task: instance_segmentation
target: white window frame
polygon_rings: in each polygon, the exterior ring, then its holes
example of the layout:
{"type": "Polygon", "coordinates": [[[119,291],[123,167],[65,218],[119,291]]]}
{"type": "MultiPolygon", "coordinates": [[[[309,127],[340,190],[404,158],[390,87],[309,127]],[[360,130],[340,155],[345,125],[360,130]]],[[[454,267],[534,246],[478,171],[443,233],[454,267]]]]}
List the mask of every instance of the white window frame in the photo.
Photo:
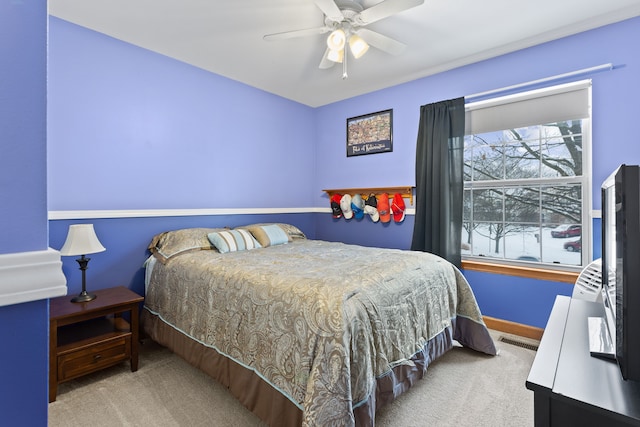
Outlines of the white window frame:
{"type": "MultiPolygon", "coordinates": [[[[476,134],[519,127],[543,124],[566,120],[583,119],[582,138],[582,176],[560,181],[552,179],[537,179],[535,184],[556,182],[563,184],[580,182],[582,188],[582,239],[581,266],[576,266],[537,262],[523,262],[508,259],[485,257],[475,255],[463,254],[462,259],[517,266],[540,267],[556,270],[579,271],[592,260],[593,250],[592,177],[592,115],[591,79],[568,83],[465,104],[465,135],[476,134]]],[[[464,181],[464,189],[495,187],[496,181],[487,182],[479,181],[474,182],[464,181]]],[[[519,180],[509,180],[509,184],[518,184],[519,180]]]]}

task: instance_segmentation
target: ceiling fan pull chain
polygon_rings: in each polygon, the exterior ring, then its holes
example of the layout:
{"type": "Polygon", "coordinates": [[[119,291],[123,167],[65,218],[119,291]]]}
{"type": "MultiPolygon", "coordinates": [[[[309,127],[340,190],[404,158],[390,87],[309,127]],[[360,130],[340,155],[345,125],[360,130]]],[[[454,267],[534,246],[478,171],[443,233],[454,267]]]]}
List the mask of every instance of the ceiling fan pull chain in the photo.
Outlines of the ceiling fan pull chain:
{"type": "Polygon", "coordinates": [[[348,52],[345,45],[343,56],[343,68],[342,79],[344,80],[348,78],[347,67],[347,62],[348,52]]]}

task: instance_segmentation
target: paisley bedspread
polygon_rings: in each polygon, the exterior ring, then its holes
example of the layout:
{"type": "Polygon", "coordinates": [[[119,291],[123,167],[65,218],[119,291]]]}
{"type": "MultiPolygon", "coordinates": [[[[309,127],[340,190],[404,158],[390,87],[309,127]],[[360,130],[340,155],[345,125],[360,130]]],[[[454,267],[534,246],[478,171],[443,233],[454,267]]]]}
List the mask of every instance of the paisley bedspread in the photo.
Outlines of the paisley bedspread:
{"type": "Polygon", "coordinates": [[[474,328],[453,328],[453,338],[465,345],[488,354],[495,354],[495,347],[484,325],[472,290],[458,269],[443,259],[429,253],[365,247],[313,240],[297,240],[292,243],[245,251],[222,254],[211,250],[185,253],[153,268],[145,300],[145,309],[183,333],[253,371],[282,393],[303,411],[303,425],[354,425],[353,410],[374,392],[376,380],[399,365],[412,363],[411,358],[425,347],[428,341],[462,318],[474,324],[474,328]]]}

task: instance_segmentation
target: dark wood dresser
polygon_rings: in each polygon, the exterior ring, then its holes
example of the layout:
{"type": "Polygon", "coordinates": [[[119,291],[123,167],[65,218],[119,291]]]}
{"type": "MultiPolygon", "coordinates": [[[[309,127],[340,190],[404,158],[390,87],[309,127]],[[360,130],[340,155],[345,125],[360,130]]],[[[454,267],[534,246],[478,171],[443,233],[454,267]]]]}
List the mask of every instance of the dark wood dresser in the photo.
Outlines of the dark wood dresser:
{"type": "Polygon", "coordinates": [[[620,370],[615,361],[591,356],[589,348],[588,317],[600,317],[604,315],[603,303],[598,303],[558,296],[555,302],[537,353],[526,382],[526,387],[534,392],[535,426],[578,426],[582,427],[595,426],[619,426],[640,425],[640,382],[628,381],[623,380],[620,370]]]}

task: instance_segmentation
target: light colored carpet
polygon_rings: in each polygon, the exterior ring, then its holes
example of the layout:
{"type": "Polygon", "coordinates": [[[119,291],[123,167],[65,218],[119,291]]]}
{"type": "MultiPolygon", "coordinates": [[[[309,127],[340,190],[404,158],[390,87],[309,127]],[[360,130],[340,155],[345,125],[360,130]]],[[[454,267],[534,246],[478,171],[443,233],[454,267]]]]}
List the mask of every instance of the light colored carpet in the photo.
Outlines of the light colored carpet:
{"type": "MultiPolygon", "coordinates": [[[[132,374],[127,363],[60,385],[57,400],[49,405],[49,426],[90,427],[110,426],[204,426],[223,427],[262,426],[261,421],[241,405],[219,384],[166,349],[147,339],[141,347],[139,370],[132,374]]],[[[525,382],[536,351],[499,341],[499,337],[516,338],[509,335],[491,331],[501,353],[494,358],[457,346],[430,366],[424,379],[391,404],[381,409],[376,418],[376,427],[442,426],[512,427],[533,425],[533,393],[525,388],[525,382]]],[[[535,341],[517,338],[517,340],[536,345],[535,341]]]]}

